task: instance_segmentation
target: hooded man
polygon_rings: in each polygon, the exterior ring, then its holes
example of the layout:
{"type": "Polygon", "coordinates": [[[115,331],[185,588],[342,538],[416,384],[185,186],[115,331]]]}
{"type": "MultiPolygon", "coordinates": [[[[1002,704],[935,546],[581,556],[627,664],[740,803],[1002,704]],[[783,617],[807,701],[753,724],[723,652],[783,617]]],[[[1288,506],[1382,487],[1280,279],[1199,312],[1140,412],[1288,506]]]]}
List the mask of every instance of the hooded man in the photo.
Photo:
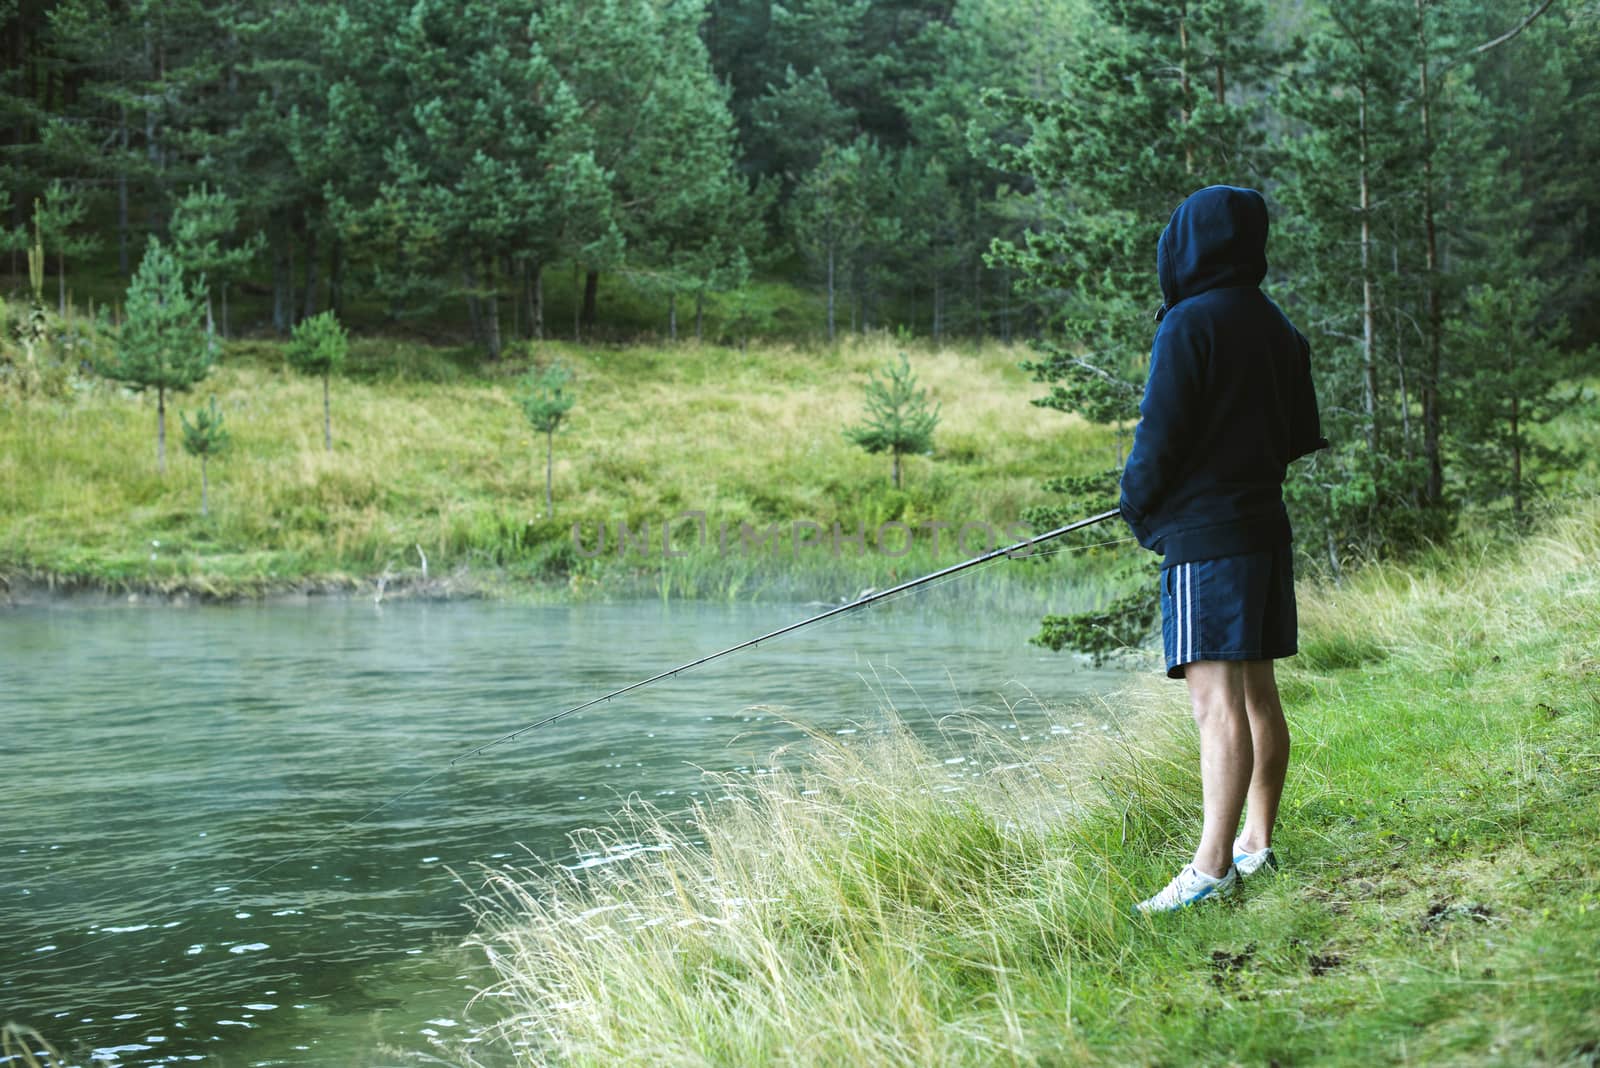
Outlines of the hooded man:
{"type": "Polygon", "coordinates": [[[1163,299],[1139,421],[1122,480],[1121,512],[1142,546],[1163,554],[1160,584],[1167,675],[1186,680],[1199,732],[1204,816],[1201,840],[1192,860],[1165,889],[1137,906],[1143,912],[1171,911],[1228,894],[1241,878],[1278,865],[1270,841],[1289,759],[1289,736],[1275,684],[1273,661],[1298,651],[1290,530],[1281,490],[1288,463],[1329,444],[1321,434],[1306,340],[1258,287],[1266,274],[1267,208],[1260,192],[1213,185],[1192,194],[1174,211],[1158,242],[1157,263],[1163,299]]]}

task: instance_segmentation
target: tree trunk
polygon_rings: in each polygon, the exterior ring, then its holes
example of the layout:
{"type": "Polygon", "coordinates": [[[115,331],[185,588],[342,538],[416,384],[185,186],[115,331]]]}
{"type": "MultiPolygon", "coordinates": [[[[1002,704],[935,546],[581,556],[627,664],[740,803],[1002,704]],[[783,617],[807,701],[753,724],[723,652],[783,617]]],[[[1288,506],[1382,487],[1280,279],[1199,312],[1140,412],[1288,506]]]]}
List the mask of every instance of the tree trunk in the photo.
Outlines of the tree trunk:
{"type": "Polygon", "coordinates": [[[1364,403],[1367,426],[1366,431],[1367,447],[1374,458],[1378,455],[1378,385],[1375,349],[1374,295],[1371,268],[1370,195],[1368,169],[1369,146],[1368,141],[1367,111],[1368,89],[1364,71],[1358,97],[1359,141],[1359,189],[1361,232],[1360,256],[1363,298],[1363,329],[1364,403]]]}
{"type": "Polygon", "coordinates": [[[485,290],[484,301],[484,319],[486,330],[485,340],[490,360],[497,361],[501,358],[503,348],[499,314],[499,302],[498,279],[495,261],[492,256],[485,256],[483,265],[485,290]]]}
{"type": "Polygon", "coordinates": [[[307,219],[306,226],[305,258],[302,319],[308,319],[318,312],[319,238],[318,228],[307,219]]]}
{"type": "MultiPolygon", "coordinates": [[[[20,203],[12,202],[10,209],[11,213],[10,222],[11,228],[16,229],[23,227],[25,223],[20,203]]],[[[18,274],[19,261],[18,257],[20,244],[13,244],[10,251],[10,273],[13,277],[18,274]]],[[[126,269],[123,276],[127,275],[126,269]]]]}
{"type": "Polygon", "coordinates": [[[835,263],[835,251],[833,246],[830,242],[827,254],[827,271],[826,275],[827,295],[827,323],[828,339],[830,343],[835,340],[836,308],[835,263]]]}
{"type": "Polygon", "coordinates": [[[124,279],[131,278],[130,251],[129,200],[128,164],[127,160],[129,140],[126,103],[119,106],[120,145],[122,153],[118,168],[118,212],[117,219],[119,272],[124,279]]]}
{"type": "Polygon", "coordinates": [[[474,345],[481,347],[484,345],[484,333],[481,306],[477,291],[477,280],[469,255],[463,259],[461,270],[463,288],[465,294],[470,330],[474,345]]]}
{"type": "MultiPolygon", "coordinates": [[[[19,19],[11,22],[12,31],[9,35],[8,70],[22,70],[31,52],[27,39],[26,27],[19,19]]],[[[28,132],[25,118],[26,108],[10,108],[13,119],[10,144],[19,145],[32,143],[33,139],[28,132]]],[[[10,224],[13,229],[24,225],[23,206],[19,201],[12,201],[10,224]]],[[[19,246],[13,245],[10,252],[10,274],[16,276],[19,272],[19,246]]],[[[124,277],[128,273],[124,267],[124,277]]]]}
{"type": "Polygon", "coordinates": [[[1010,305],[1011,289],[1011,281],[1008,269],[1002,276],[1001,295],[1002,302],[1001,315],[1001,323],[1002,339],[1006,344],[1010,344],[1012,336],[1010,305]]]}
{"type": "Polygon", "coordinates": [[[1443,495],[1441,441],[1442,414],[1440,401],[1441,345],[1442,316],[1438,290],[1438,252],[1433,196],[1433,142],[1431,126],[1428,45],[1425,17],[1425,0],[1415,0],[1419,54],[1419,105],[1423,139],[1422,154],[1423,180],[1422,201],[1426,272],[1424,286],[1427,327],[1425,334],[1426,352],[1421,386],[1423,414],[1423,448],[1428,470],[1424,499],[1429,506],[1441,503],[1443,495]]]}
{"type": "Polygon", "coordinates": [[[675,343],[677,339],[676,292],[669,292],[669,340],[675,343]]]}
{"type": "Polygon", "coordinates": [[[585,329],[592,333],[597,317],[597,293],[600,274],[598,270],[591,269],[586,273],[583,297],[582,312],[582,323],[585,329]]]}
{"type": "Polygon", "coordinates": [[[1519,428],[1519,399],[1513,395],[1511,399],[1511,417],[1510,421],[1512,453],[1512,478],[1513,512],[1514,520],[1520,523],[1523,517],[1522,478],[1522,452],[1519,428]]]}
{"type": "Polygon", "coordinates": [[[331,453],[332,448],[331,437],[331,412],[330,389],[330,373],[325,371],[323,375],[324,387],[324,417],[325,449],[331,453]]]}
{"type": "Polygon", "coordinates": [[[982,277],[983,263],[981,255],[975,258],[973,275],[974,295],[974,332],[975,342],[981,345],[984,334],[983,330],[982,289],[982,277]]]}
{"type": "MultiPolygon", "coordinates": [[[[1400,311],[1397,304],[1393,312],[1392,335],[1394,340],[1400,408],[1403,455],[1408,462],[1414,458],[1414,446],[1409,404],[1409,387],[1404,352],[1404,333],[1400,317],[1400,311]]],[[[1391,233],[1392,271],[1397,278],[1399,274],[1399,235],[1391,233]]]]}
{"type": "MultiPolygon", "coordinates": [[[[65,291],[65,259],[63,251],[58,250],[58,315],[65,317],[66,312],[65,291]]],[[[63,241],[66,236],[62,234],[63,241]]]]}
{"type": "Polygon", "coordinates": [[[1178,22],[1180,49],[1179,77],[1180,81],[1180,120],[1183,131],[1185,166],[1185,173],[1191,175],[1195,173],[1195,158],[1193,146],[1189,138],[1189,131],[1191,115],[1190,100],[1190,87],[1188,67],[1189,37],[1187,27],[1187,3],[1181,6],[1178,22]]]}
{"type": "MultiPolygon", "coordinates": [[[[157,121],[154,105],[157,97],[152,94],[145,97],[147,105],[145,109],[145,135],[146,155],[152,179],[158,190],[160,186],[159,175],[161,167],[161,154],[156,135],[157,121]]],[[[148,19],[145,24],[145,52],[148,69],[157,72],[158,81],[160,76],[148,19]]],[[[147,210],[147,221],[151,232],[159,231],[159,196],[152,196],[149,200],[147,210]]]]}
{"type": "Polygon", "coordinates": [[[933,320],[932,324],[933,338],[936,345],[941,342],[942,334],[942,288],[940,276],[935,275],[933,289],[933,320]]]}
{"type": "Polygon", "coordinates": [[[901,460],[901,454],[898,449],[891,450],[892,456],[892,484],[895,489],[901,488],[902,475],[901,460]]]}
{"type": "Polygon", "coordinates": [[[221,284],[222,335],[225,339],[230,337],[228,292],[229,285],[226,281],[221,284]]]}
{"type": "Polygon", "coordinates": [[[341,238],[335,237],[330,254],[328,302],[335,315],[342,318],[344,312],[343,289],[345,266],[344,244],[341,238]]]}
{"type": "Polygon", "coordinates": [[[573,303],[572,307],[573,321],[573,341],[577,343],[581,341],[581,327],[582,323],[581,310],[580,287],[582,272],[582,267],[581,263],[573,262],[573,303]]]}
{"type": "Polygon", "coordinates": [[[530,263],[528,280],[529,298],[529,328],[531,337],[540,340],[544,339],[544,308],[542,270],[543,266],[541,261],[535,259],[530,263]]]}
{"type": "Polygon", "coordinates": [[[165,455],[166,434],[165,427],[165,407],[164,396],[165,390],[163,386],[158,386],[158,473],[164,475],[166,470],[165,455]]]}
{"type": "Polygon", "coordinates": [[[703,318],[705,291],[701,288],[696,295],[695,320],[695,337],[697,342],[703,341],[703,318]]]}
{"type": "Polygon", "coordinates": [[[292,329],[292,252],[290,248],[291,236],[285,213],[279,213],[272,228],[273,234],[273,328],[281,335],[286,335],[292,329]]]}
{"type": "Polygon", "coordinates": [[[205,517],[208,513],[208,458],[204,455],[201,456],[202,468],[202,502],[201,515],[205,517]]]}
{"type": "Polygon", "coordinates": [[[525,298],[527,286],[527,265],[525,260],[508,260],[504,263],[512,282],[511,288],[513,317],[512,332],[513,338],[524,339],[530,335],[526,319],[528,310],[525,298]]]}

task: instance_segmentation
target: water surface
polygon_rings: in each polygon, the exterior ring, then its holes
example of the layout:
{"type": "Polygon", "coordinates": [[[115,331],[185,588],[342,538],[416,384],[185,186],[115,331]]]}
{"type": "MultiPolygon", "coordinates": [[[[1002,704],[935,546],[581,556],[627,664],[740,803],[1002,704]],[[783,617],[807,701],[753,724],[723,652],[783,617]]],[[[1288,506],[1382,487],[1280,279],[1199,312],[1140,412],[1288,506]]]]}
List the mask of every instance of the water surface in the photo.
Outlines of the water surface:
{"type": "Polygon", "coordinates": [[[583,864],[567,835],[602,822],[630,794],[671,809],[708,790],[701,773],[759,768],[776,747],[800,736],[789,720],[827,731],[871,731],[888,705],[921,730],[958,708],[985,707],[994,723],[1024,734],[1042,722],[1034,697],[1052,703],[1112,686],[1115,677],[1025,645],[1038,613],[978,620],[956,608],[886,603],[813,627],[571,717],[440,772],[459,754],[575,703],[816,612],[816,605],[670,603],[552,606],[336,602],[234,606],[44,605],[0,611],[0,721],[5,727],[6,780],[0,838],[0,1017],[37,1028],[76,1064],[343,1065],[414,1063],[494,1021],[492,1002],[467,1011],[470,995],[491,978],[460,942],[474,926],[464,885],[482,865],[522,864],[530,855],[583,864]]]}

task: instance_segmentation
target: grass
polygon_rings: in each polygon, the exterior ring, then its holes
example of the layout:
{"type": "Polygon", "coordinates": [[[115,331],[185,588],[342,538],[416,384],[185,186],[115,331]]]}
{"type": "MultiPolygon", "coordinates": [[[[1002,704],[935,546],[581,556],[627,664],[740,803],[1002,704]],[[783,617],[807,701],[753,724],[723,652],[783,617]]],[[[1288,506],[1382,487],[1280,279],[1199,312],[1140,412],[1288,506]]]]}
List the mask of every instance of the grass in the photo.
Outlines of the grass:
{"type": "Polygon", "coordinates": [[[508,1013],[494,1055],[527,1064],[954,1065],[1105,1063],[1592,1064],[1600,1047],[1600,508],[1593,498],[1518,546],[1439,557],[1406,570],[1380,567],[1302,598],[1304,654],[1280,672],[1296,746],[1277,842],[1284,872],[1252,882],[1239,901],[1170,917],[1133,919],[1127,909],[1182,864],[1198,829],[1198,762],[1179,687],[1152,684],[1109,699],[1099,711],[1112,730],[1061,730],[1030,743],[978,728],[952,731],[943,750],[896,730],[865,745],[830,736],[777,756],[755,775],[723,780],[717,798],[678,815],[632,807],[576,844],[611,864],[489,873],[480,891],[480,945],[502,978],[489,992],[508,1013]]]}
{"type": "MultiPolygon", "coordinates": [[[[823,348],[772,344],[744,351],[707,345],[583,347],[555,342],[517,349],[499,364],[482,365],[466,350],[368,338],[355,343],[347,373],[332,384],[334,450],[321,447],[320,382],[288,371],[276,341],[231,342],[209,380],[168,407],[168,474],[156,472],[154,400],[84,377],[57,398],[7,396],[0,407],[0,572],[66,586],[230,596],[306,586],[351,587],[387,574],[394,585],[420,581],[425,557],[433,588],[542,584],[568,594],[650,593],[671,596],[846,595],[962,558],[948,533],[936,554],[925,528],[904,558],[832,545],[832,523],[845,535],[889,522],[986,522],[1000,528],[1043,499],[1039,481],[1064,469],[1108,467],[1114,456],[1108,435],[1026,402],[1040,391],[1017,367],[1021,349],[913,348],[913,367],[944,406],[934,456],[909,459],[906,488],[888,486],[888,460],[853,448],[839,431],[863,413],[862,386],[902,346],[881,335],[823,348]],[[577,405],[555,446],[555,517],[543,517],[543,441],[530,432],[514,402],[515,378],[532,362],[560,358],[576,369],[577,405]],[[176,407],[191,408],[215,394],[233,438],[233,451],[211,465],[213,514],[199,515],[199,465],[180,449],[176,407]],[[672,522],[675,548],[698,541],[685,512],[705,512],[709,544],[683,557],[663,557],[662,527],[672,522]],[[782,536],[762,552],[742,552],[741,522],[763,532],[777,523],[782,536]],[[616,552],[623,524],[651,532],[651,551],[616,552]],[[823,544],[793,549],[813,534],[795,521],[820,523],[823,544]],[[610,536],[605,553],[588,560],[602,526],[610,536]],[[730,531],[731,552],[717,548],[719,527],[730,531]],[[581,553],[571,537],[575,522],[583,533],[581,553]]],[[[1048,567],[1005,569],[1049,583],[1048,567]]]]}

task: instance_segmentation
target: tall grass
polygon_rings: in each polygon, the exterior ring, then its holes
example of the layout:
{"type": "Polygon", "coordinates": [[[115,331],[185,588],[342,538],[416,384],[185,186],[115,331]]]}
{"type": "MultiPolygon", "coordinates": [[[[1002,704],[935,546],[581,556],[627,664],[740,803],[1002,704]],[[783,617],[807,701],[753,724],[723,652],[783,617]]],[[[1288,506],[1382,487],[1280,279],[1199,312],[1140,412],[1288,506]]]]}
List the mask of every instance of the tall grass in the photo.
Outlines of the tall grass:
{"type": "MultiPolygon", "coordinates": [[[[156,474],[154,402],[91,379],[66,398],[0,401],[0,566],[94,585],[247,591],[308,581],[344,583],[385,573],[416,576],[425,557],[435,578],[460,569],[569,583],[569,590],[745,597],[763,591],[844,596],[959,557],[955,537],[945,533],[937,555],[925,528],[903,558],[831,543],[834,522],[845,535],[889,522],[986,522],[999,529],[1041,498],[1040,480],[1061,470],[1105,466],[1113,458],[1109,438],[1077,421],[1027,404],[1038,390],[1017,367],[1017,349],[923,350],[912,355],[917,373],[944,405],[934,456],[910,459],[905,490],[890,488],[888,464],[849,445],[840,428],[860,417],[866,374],[891,359],[899,345],[879,336],[830,348],[582,347],[550,343],[480,368],[447,350],[364,340],[333,392],[333,452],[319,442],[320,383],[289,372],[276,343],[233,343],[210,379],[171,406],[192,406],[214,393],[233,436],[233,451],[213,466],[214,514],[199,516],[198,463],[183,454],[170,433],[167,476],[156,474]],[[513,402],[514,379],[530,361],[556,358],[576,368],[578,402],[555,450],[555,516],[543,516],[543,450],[513,402]],[[650,551],[616,552],[622,523],[651,530],[650,551]],[[782,532],[764,551],[745,552],[739,524],[782,532]],[[573,543],[576,522],[591,553],[600,526],[611,535],[605,553],[590,561],[573,543]],[[819,523],[824,544],[794,549],[796,521],[819,523]],[[694,548],[688,557],[665,557],[661,530],[674,522],[674,549],[694,548]],[[702,546],[685,512],[704,513],[710,536],[702,546]],[[717,546],[719,526],[732,530],[732,552],[717,546]]],[[[1036,566],[1002,570],[1047,584],[1046,570],[1036,566]]]]}
{"type": "Polygon", "coordinates": [[[1507,555],[1439,561],[1418,572],[1376,568],[1341,588],[1304,597],[1306,655],[1281,672],[1297,746],[1278,841],[1285,872],[1252,882],[1239,902],[1176,916],[1133,919],[1128,908],[1183,863],[1198,827],[1197,760],[1178,688],[1137,686],[1092,711],[1066,710],[1056,732],[1030,742],[956,721],[943,746],[927,746],[898,728],[865,745],[830,736],[782,753],[749,776],[718,779],[714,798],[678,814],[634,806],[574,841],[580,862],[485,874],[478,944],[502,977],[485,995],[504,1004],[500,1051],[525,1064],[835,1065],[1141,1063],[1588,1063],[1600,1033],[1600,757],[1600,508],[1591,503],[1507,555]],[[1107,729],[1070,729],[1099,716],[1107,729]]]}
{"type": "Polygon", "coordinates": [[[51,1068],[65,1063],[58,1052],[33,1028],[6,1022],[0,1029],[0,1063],[14,1064],[22,1068],[51,1068]]]}

